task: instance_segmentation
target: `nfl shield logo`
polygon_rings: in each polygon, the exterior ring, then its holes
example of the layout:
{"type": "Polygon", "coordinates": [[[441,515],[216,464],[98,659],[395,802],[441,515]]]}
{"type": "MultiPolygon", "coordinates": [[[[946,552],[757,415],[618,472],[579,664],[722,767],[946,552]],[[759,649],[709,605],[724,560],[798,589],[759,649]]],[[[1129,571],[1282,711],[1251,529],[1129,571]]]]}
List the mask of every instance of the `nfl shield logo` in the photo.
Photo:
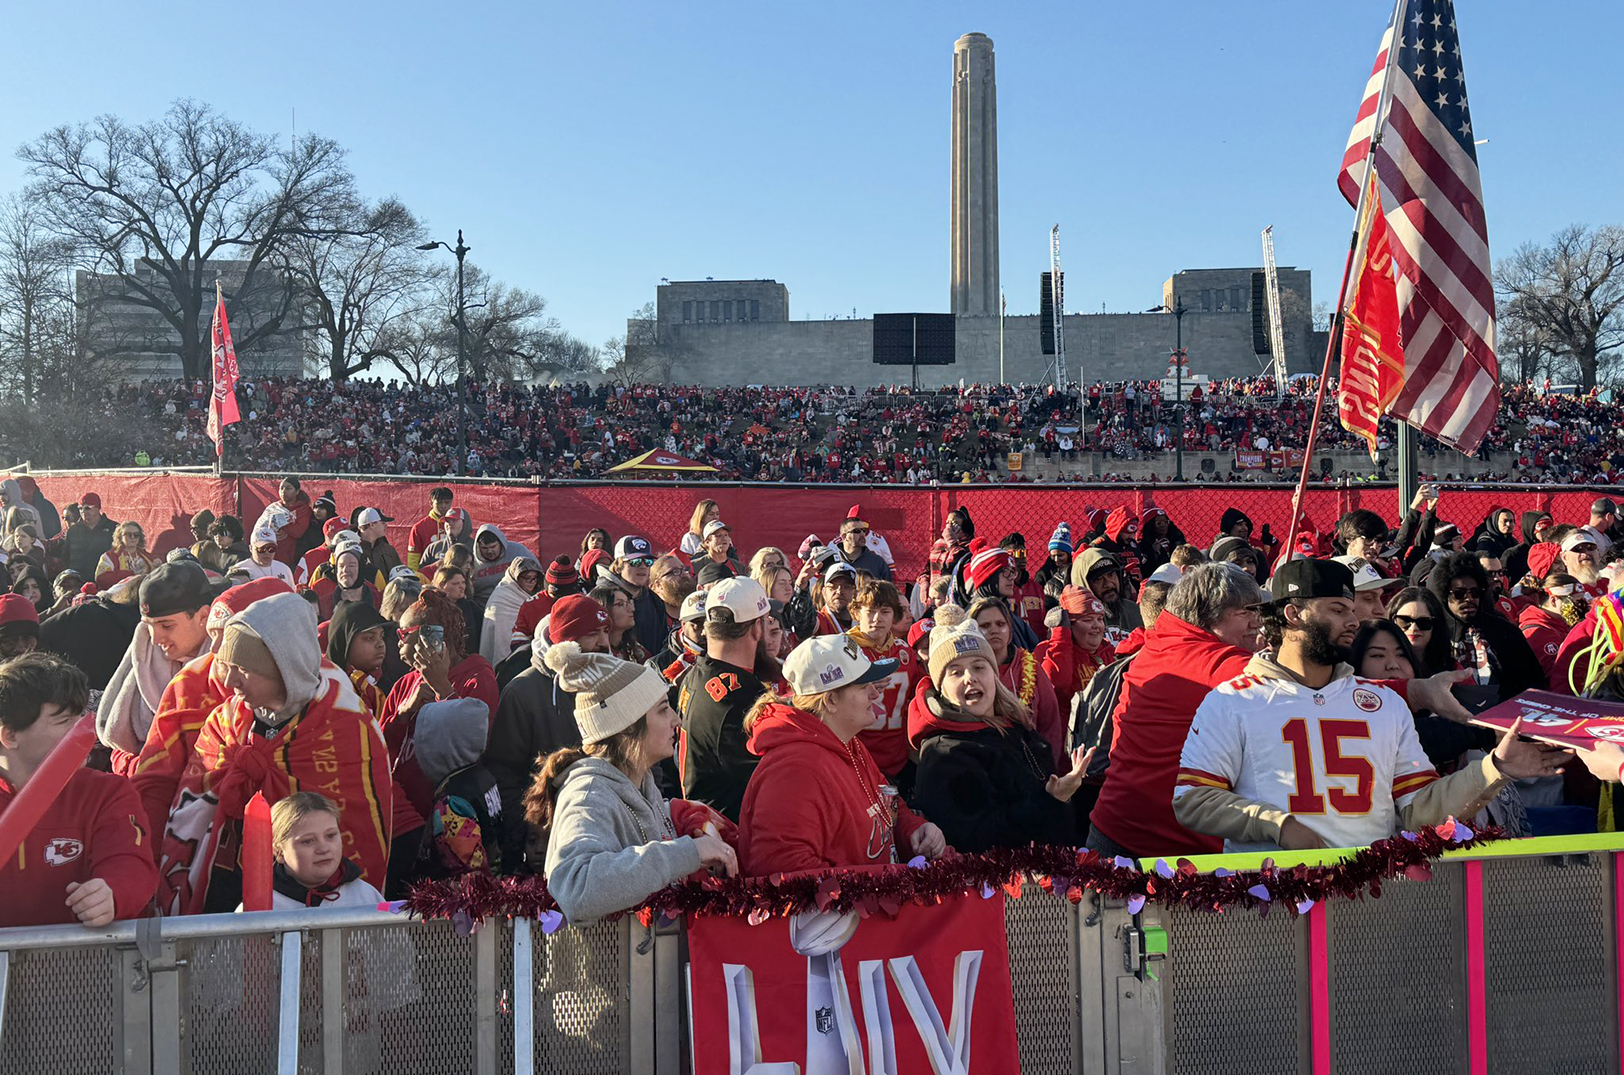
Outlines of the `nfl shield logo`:
{"type": "Polygon", "coordinates": [[[833,1030],[833,1012],[831,1007],[820,1007],[815,1010],[815,1028],[819,1034],[830,1034],[833,1030]]]}

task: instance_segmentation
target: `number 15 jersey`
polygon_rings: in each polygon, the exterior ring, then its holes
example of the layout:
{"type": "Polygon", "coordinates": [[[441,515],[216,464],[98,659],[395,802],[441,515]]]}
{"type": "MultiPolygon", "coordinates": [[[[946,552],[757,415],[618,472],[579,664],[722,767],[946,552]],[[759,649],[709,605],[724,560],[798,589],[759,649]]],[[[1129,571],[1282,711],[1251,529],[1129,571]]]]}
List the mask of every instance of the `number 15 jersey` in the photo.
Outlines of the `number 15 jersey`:
{"type": "MultiPolygon", "coordinates": [[[[1374,681],[1346,675],[1315,691],[1292,679],[1259,677],[1248,673],[1215,688],[1199,705],[1183,748],[1173,795],[1175,801],[1192,788],[1217,788],[1284,811],[1317,833],[1328,847],[1362,847],[1394,834],[1399,813],[1417,793],[1439,778],[1421,747],[1408,706],[1398,694],[1374,681]]],[[[1273,850],[1275,845],[1226,841],[1226,851],[1273,850]]]]}

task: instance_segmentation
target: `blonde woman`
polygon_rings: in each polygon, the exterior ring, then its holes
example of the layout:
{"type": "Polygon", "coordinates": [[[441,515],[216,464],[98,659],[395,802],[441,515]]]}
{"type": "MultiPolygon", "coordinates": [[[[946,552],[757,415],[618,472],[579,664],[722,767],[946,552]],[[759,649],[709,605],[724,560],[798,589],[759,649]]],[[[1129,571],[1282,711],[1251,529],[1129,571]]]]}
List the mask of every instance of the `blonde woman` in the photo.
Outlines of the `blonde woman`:
{"type": "Polygon", "coordinates": [[[115,530],[111,549],[102,555],[97,565],[95,573],[99,585],[104,576],[144,575],[154,567],[154,558],[146,551],[144,530],[137,522],[130,521],[120,524],[115,530]]]}

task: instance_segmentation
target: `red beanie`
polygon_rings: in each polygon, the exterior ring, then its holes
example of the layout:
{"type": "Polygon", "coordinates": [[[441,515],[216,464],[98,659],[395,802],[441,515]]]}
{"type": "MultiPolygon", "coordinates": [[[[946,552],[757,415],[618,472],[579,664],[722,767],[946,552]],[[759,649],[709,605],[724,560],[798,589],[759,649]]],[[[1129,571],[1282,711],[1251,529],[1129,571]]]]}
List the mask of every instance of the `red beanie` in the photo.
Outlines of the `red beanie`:
{"type": "Polygon", "coordinates": [[[607,551],[599,549],[592,549],[582,555],[579,564],[579,576],[585,586],[590,588],[596,585],[595,567],[601,563],[610,563],[613,558],[607,551]]]}
{"type": "Polygon", "coordinates": [[[567,555],[560,555],[548,565],[545,577],[545,584],[552,586],[572,585],[580,582],[580,576],[567,555]]]}
{"type": "Polygon", "coordinates": [[[1553,542],[1540,542],[1532,545],[1527,556],[1528,574],[1537,580],[1543,580],[1550,572],[1560,553],[1560,546],[1553,542]]]}
{"type": "Polygon", "coordinates": [[[967,570],[968,587],[972,592],[996,577],[1011,561],[1008,552],[1000,548],[987,548],[977,553],[971,558],[967,570]]]}
{"type": "Polygon", "coordinates": [[[547,633],[552,643],[575,642],[607,626],[609,619],[608,614],[599,603],[587,596],[576,594],[563,597],[552,606],[547,633]]]}
{"type": "Polygon", "coordinates": [[[1137,525],[1137,520],[1131,516],[1126,506],[1120,506],[1111,511],[1107,518],[1105,529],[1106,534],[1112,541],[1122,541],[1124,532],[1130,524],[1137,525]]]}

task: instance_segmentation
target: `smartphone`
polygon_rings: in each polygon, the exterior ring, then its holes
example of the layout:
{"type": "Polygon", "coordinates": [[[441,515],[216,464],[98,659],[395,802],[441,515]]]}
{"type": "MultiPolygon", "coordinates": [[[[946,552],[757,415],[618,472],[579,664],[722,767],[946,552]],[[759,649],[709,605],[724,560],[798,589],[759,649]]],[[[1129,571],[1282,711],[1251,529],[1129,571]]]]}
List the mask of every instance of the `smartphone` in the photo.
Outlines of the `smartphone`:
{"type": "Polygon", "coordinates": [[[420,634],[424,644],[432,651],[437,653],[445,651],[445,631],[443,626],[431,624],[422,626],[420,634]]]}

